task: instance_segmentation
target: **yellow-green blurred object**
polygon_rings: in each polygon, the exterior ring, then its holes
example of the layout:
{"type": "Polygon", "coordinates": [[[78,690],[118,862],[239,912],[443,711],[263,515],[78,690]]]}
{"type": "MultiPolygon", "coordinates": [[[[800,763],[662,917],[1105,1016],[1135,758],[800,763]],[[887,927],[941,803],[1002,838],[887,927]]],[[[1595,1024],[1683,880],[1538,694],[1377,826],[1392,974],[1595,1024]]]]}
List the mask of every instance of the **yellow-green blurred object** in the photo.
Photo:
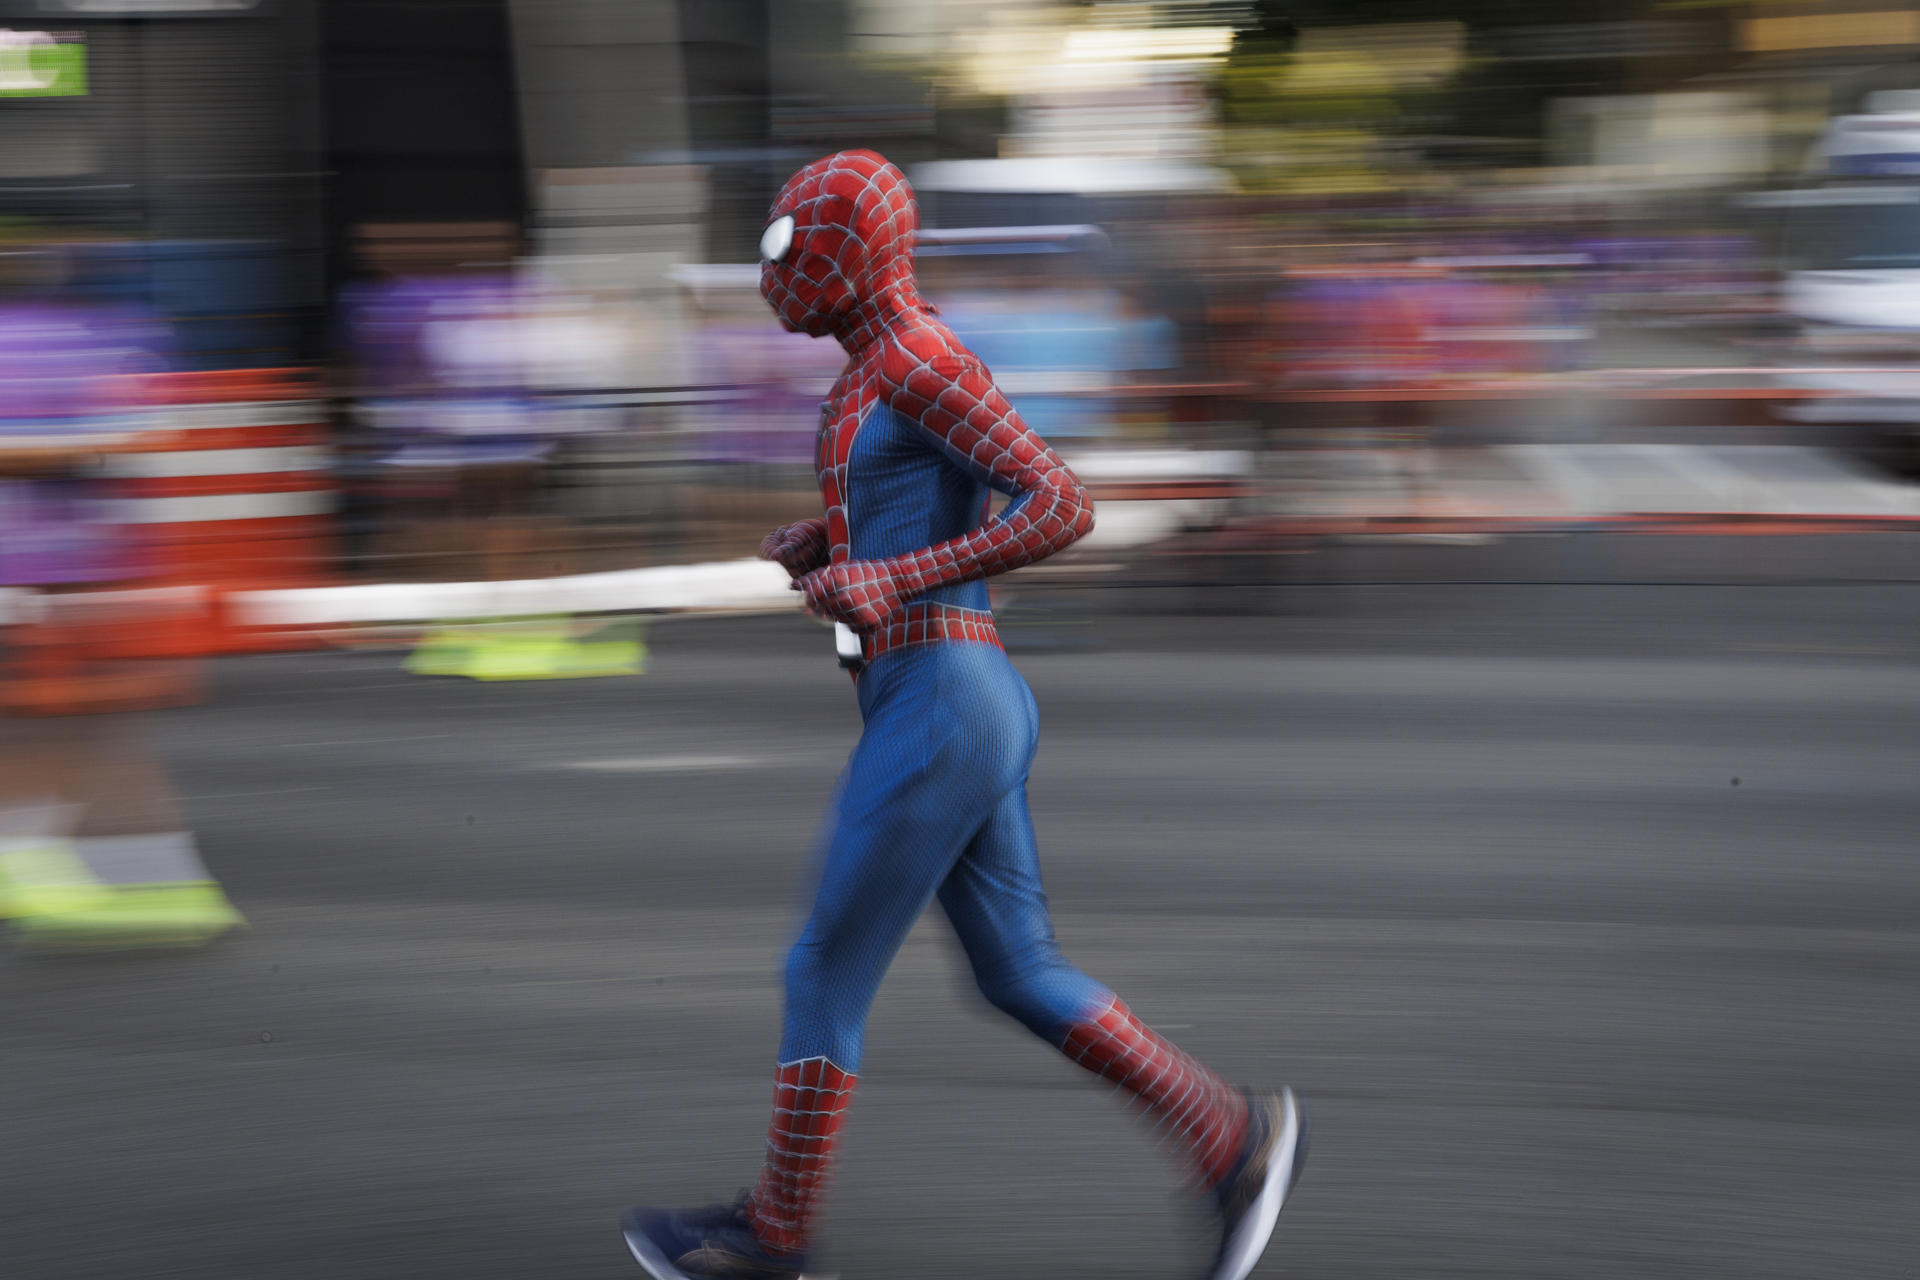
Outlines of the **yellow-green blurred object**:
{"type": "Polygon", "coordinates": [[[55,914],[91,908],[111,892],[83,865],[69,840],[50,839],[40,842],[15,844],[0,850],[0,918],[18,919],[43,914],[55,914]]]}
{"type": "Polygon", "coordinates": [[[618,623],[578,636],[569,624],[545,619],[487,626],[454,626],[439,628],[425,636],[406,663],[408,671],[417,675],[455,676],[488,682],[522,680],[602,677],[641,674],[645,669],[646,651],[637,622],[618,623]]]}
{"type": "Polygon", "coordinates": [[[21,844],[0,852],[0,915],[9,919],[12,935],[23,943],[89,947],[172,946],[200,944],[246,922],[215,881],[203,880],[106,885],[85,865],[71,841],[55,840],[34,844],[21,844]]]}
{"type": "Polygon", "coordinates": [[[22,943],[90,948],[184,946],[199,945],[246,923],[216,883],[100,886],[103,891],[84,902],[75,902],[60,910],[44,910],[15,918],[11,926],[15,938],[22,943]]]}
{"type": "Polygon", "coordinates": [[[408,658],[406,666],[409,673],[424,676],[447,676],[461,674],[470,652],[476,644],[475,633],[477,629],[457,626],[442,626],[427,632],[420,640],[408,658]]]}

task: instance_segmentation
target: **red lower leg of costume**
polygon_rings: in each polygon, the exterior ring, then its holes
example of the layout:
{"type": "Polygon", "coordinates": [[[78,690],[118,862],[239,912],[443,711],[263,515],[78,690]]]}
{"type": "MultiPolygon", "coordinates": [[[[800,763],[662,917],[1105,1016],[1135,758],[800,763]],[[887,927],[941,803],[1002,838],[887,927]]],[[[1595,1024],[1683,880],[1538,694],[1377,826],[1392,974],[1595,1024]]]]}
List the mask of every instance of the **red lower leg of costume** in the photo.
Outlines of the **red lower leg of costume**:
{"type": "Polygon", "coordinates": [[[788,1255],[806,1252],[813,1210],[830,1176],[834,1146],[857,1079],[822,1056],[784,1064],[778,1068],[766,1160],[750,1199],[750,1223],[755,1238],[772,1253],[788,1255]]]}
{"type": "Polygon", "coordinates": [[[1137,1095],[1160,1125],[1186,1145],[1201,1183],[1210,1190],[1225,1179],[1238,1155],[1248,1118],[1245,1096],[1218,1075],[1140,1023],[1118,997],[1094,1018],[1070,1028],[1060,1047],[1071,1059],[1137,1095]]]}

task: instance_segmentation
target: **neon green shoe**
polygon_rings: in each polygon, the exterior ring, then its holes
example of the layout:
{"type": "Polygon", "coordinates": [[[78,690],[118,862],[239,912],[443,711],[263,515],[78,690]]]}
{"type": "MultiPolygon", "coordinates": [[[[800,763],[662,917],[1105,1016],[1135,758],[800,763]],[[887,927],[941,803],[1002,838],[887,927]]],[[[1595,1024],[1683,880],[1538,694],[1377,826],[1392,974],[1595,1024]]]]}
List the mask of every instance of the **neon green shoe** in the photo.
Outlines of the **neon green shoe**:
{"type": "Polygon", "coordinates": [[[61,904],[57,910],[40,910],[17,918],[11,923],[14,937],[25,945],[88,948],[197,946],[246,923],[216,882],[204,881],[162,884],[97,886],[98,893],[61,904]]]}
{"type": "Polygon", "coordinates": [[[406,668],[410,674],[422,676],[455,676],[464,674],[464,668],[476,643],[476,628],[449,625],[434,628],[423,636],[407,659],[406,668]]]}
{"type": "Polygon", "coordinates": [[[636,628],[623,629],[623,634],[608,636],[603,632],[571,642],[569,676],[599,676],[636,675],[645,673],[648,651],[636,628]]]}
{"type": "Polygon", "coordinates": [[[645,670],[646,650],[635,623],[605,627],[585,637],[576,637],[566,625],[530,624],[504,627],[491,634],[484,644],[471,650],[461,674],[478,681],[502,681],[609,677],[641,674],[645,670]]]}
{"type": "Polygon", "coordinates": [[[12,935],[24,944],[103,948],[196,945],[246,923],[217,883],[207,878],[186,832],[173,832],[129,837],[16,841],[0,847],[0,915],[8,918],[12,935]],[[109,884],[86,859],[88,849],[116,881],[109,884]],[[174,875],[168,880],[133,880],[126,872],[174,875]]]}
{"type": "Polygon", "coordinates": [[[11,843],[0,849],[0,918],[21,919],[90,909],[110,896],[111,891],[83,864],[70,840],[51,838],[42,841],[11,843]]]}

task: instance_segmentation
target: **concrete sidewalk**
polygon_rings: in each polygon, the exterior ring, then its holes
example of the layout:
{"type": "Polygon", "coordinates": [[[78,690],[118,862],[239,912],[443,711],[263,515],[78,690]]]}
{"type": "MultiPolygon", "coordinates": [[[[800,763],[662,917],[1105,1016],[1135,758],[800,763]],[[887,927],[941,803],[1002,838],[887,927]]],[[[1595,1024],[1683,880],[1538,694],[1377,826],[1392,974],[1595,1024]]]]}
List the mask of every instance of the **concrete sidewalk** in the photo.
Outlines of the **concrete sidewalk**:
{"type": "Polygon", "coordinates": [[[1291,454],[1276,466],[1278,515],[1291,520],[1436,521],[1491,528],[1510,523],[1563,524],[1642,518],[1848,524],[1920,522],[1920,489],[1829,449],[1798,445],[1750,445],[1563,443],[1417,449],[1343,449],[1291,454]]]}

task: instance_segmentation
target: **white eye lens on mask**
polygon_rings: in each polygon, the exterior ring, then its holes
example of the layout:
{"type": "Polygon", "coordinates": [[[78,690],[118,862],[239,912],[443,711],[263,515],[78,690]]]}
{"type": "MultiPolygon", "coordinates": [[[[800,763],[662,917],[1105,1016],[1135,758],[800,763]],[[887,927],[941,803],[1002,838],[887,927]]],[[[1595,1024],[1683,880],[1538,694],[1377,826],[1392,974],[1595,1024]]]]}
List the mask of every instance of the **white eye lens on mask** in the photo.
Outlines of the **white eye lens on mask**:
{"type": "Polygon", "coordinates": [[[767,226],[760,240],[760,252],[764,259],[777,263],[782,261],[790,248],[795,224],[792,215],[784,215],[767,226]]]}

